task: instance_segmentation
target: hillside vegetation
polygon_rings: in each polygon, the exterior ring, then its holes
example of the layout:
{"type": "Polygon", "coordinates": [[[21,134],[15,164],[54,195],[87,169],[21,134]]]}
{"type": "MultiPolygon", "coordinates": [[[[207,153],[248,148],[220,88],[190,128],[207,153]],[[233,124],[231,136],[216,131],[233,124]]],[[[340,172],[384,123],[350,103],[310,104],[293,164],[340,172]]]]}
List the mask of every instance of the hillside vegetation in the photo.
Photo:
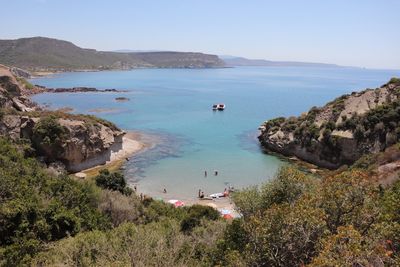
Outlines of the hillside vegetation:
{"type": "Polygon", "coordinates": [[[55,39],[40,37],[35,37],[31,38],[23,38],[15,40],[0,40],[0,63],[33,71],[60,71],[81,70],[90,69],[94,70],[113,69],[150,68],[202,68],[223,67],[224,63],[217,56],[199,53],[167,52],[152,52],[130,53],[105,52],[92,49],[83,49],[69,42],[55,39]]]}
{"type": "Polygon", "coordinates": [[[113,174],[105,171],[95,181],[75,180],[65,176],[52,174],[34,159],[29,157],[29,147],[0,138],[0,172],[2,179],[0,186],[0,264],[4,266],[175,266],[376,266],[398,266],[400,262],[400,183],[398,182],[387,188],[380,187],[374,182],[373,173],[355,167],[349,170],[318,179],[291,167],[282,168],[274,179],[258,187],[249,188],[235,193],[232,198],[243,217],[232,221],[223,220],[217,211],[209,207],[196,205],[191,207],[175,208],[171,205],[149,199],[141,200],[130,190],[124,190],[125,183],[119,179],[110,184],[113,174]]]}

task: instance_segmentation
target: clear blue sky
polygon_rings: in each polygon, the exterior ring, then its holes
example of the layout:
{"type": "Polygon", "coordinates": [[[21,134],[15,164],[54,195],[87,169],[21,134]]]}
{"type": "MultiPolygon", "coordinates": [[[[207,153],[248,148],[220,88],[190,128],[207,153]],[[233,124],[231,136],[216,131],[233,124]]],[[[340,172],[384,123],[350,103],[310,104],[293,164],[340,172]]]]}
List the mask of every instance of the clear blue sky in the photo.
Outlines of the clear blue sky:
{"type": "Polygon", "coordinates": [[[79,46],[101,50],[131,49],[136,50],[159,50],[196,51],[226,55],[233,55],[274,60],[289,60],[332,63],[373,68],[391,68],[400,69],[400,22],[399,18],[400,0],[246,0],[108,0],[0,0],[2,9],[1,16],[0,39],[13,39],[22,37],[41,36],[52,37],[71,41],[79,46]]]}

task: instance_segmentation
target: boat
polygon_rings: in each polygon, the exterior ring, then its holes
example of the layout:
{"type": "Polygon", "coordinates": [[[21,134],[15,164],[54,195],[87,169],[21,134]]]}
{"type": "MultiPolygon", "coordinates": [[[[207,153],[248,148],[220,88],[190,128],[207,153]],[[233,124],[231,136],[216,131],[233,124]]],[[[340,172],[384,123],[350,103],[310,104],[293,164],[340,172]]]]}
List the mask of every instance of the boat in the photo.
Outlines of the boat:
{"type": "Polygon", "coordinates": [[[221,103],[217,104],[214,104],[212,108],[215,112],[215,110],[222,111],[225,109],[225,104],[221,103]]]}

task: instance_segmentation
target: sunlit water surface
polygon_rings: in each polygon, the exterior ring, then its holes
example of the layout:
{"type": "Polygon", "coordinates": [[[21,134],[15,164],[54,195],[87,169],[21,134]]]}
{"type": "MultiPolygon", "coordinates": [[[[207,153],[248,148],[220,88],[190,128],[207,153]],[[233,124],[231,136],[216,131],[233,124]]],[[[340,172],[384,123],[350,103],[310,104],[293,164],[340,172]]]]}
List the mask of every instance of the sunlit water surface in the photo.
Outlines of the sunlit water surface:
{"type": "Polygon", "coordinates": [[[146,132],[157,145],[133,157],[125,166],[125,175],[130,182],[137,184],[140,191],[157,197],[186,199],[195,197],[200,188],[207,193],[221,192],[229,185],[238,188],[258,184],[269,179],[283,163],[279,158],[262,153],[256,138],[258,126],[265,120],[276,117],[298,115],[312,107],[322,105],[340,95],[369,87],[377,87],[388,81],[392,76],[399,76],[399,71],[371,70],[348,68],[305,68],[242,67],[218,69],[144,69],[128,71],[116,71],[67,73],[31,80],[36,84],[52,87],[90,86],[102,89],[113,88],[128,91],[121,93],[88,93],[42,94],[32,97],[36,102],[47,105],[51,108],[73,107],[75,113],[88,113],[110,120],[122,129],[146,132]],[[213,103],[225,102],[227,109],[222,112],[212,112],[211,107],[213,103]],[[114,97],[127,97],[131,101],[123,102],[116,102],[114,97]],[[168,191],[167,196],[161,192],[165,187],[168,191]],[[218,177],[213,175],[214,169],[219,171],[218,177]],[[204,170],[208,170],[208,176],[204,177],[204,170]]]}

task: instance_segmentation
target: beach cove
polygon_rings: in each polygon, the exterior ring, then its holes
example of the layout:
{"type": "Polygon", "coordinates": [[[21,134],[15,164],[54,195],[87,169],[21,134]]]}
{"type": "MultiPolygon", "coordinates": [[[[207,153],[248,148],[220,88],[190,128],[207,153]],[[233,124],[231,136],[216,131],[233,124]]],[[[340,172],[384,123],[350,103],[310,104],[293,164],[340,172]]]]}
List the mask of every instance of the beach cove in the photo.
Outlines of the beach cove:
{"type": "Polygon", "coordinates": [[[230,186],[241,188],[259,184],[270,179],[284,162],[277,158],[263,153],[256,138],[258,134],[257,127],[265,120],[277,117],[298,115],[313,106],[320,105],[342,94],[369,87],[381,85],[391,77],[396,75],[396,71],[370,70],[351,68],[302,68],[243,67],[239,68],[188,70],[168,69],[146,69],[127,71],[113,71],[57,74],[52,76],[32,80],[33,83],[50,87],[92,86],[100,89],[113,88],[127,91],[122,93],[84,93],[42,94],[33,96],[33,100],[52,109],[71,107],[74,113],[89,113],[111,121],[126,131],[137,131],[142,133],[138,141],[153,144],[132,156],[123,164],[124,174],[130,184],[137,186],[139,192],[156,198],[183,200],[188,203],[195,203],[199,188],[207,195],[223,191],[230,186]],[[211,109],[212,104],[224,102],[227,106],[225,111],[214,113],[211,109]],[[119,102],[114,99],[118,97],[127,97],[129,101],[119,102]],[[218,170],[218,176],[214,175],[214,170],[218,170]]]}

